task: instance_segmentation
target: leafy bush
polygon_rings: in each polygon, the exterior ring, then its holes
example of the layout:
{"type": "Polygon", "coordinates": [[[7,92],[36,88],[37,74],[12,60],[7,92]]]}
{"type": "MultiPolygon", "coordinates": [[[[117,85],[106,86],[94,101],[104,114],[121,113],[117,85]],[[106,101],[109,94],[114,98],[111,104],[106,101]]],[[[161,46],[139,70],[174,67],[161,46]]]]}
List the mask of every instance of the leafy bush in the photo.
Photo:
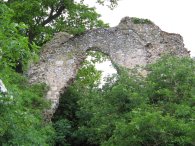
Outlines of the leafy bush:
{"type": "MultiPolygon", "coordinates": [[[[71,119],[68,115],[72,115],[71,110],[65,110],[65,117],[59,114],[57,121],[64,118],[70,120],[72,127],[72,132],[69,138],[69,144],[78,145],[82,144],[90,146],[97,145],[109,146],[146,145],[156,146],[173,145],[194,145],[195,123],[194,124],[195,112],[194,104],[195,102],[195,94],[194,90],[195,84],[195,62],[189,58],[182,58],[166,56],[159,60],[155,63],[147,66],[148,76],[144,78],[137,72],[127,70],[119,68],[120,69],[117,76],[117,81],[113,82],[110,78],[106,84],[102,89],[94,88],[85,88],[89,82],[85,82],[85,86],[80,87],[81,83],[77,80],[68,90],[64,97],[68,101],[74,101],[75,104],[70,104],[67,102],[65,108],[74,109],[74,115],[71,119]],[[78,142],[76,144],[72,141],[78,142]],[[72,105],[72,108],[68,106],[72,105]]],[[[61,102],[60,107],[63,107],[63,102],[61,102]]],[[[59,109],[63,112],[63,108],[59,109]]]]}
{"type": "Polygon", "coordinates": [[[49,107],[50,105],[44,98],[43,94],[45,94],[46,88],[44,85],[29,85],[26,78],[10,69],[5,69],[0,71],[0,77],[4,82],[8,90],[8,94],[4,96],[5,95],[0,96],[1,100],[0,105],[0,145],[48,145],[51,143],[54,136],[54,132],[52,126],[48,123],[43,123],[43,110],[49,107]]]}
{"type": "Polygon", "coordinates": [[[16,23],[12,21],[13,15],[14,17],[14,12],[10,9],[4,4],[0,3],[0,50],[0,69],[7,67],[10,67],[15,68],[18,64],[19,62],[23,64],[24,69],[26,69],[28,63],[32,58],[36,58],[35,52],[34,54],[33,52],[38,48],[36,45],[32,44],[30,46],[31,46],[31,50],[30,51],[29,44],[28,39],[25,35],[27,27],[24,23],[16,23]]]}

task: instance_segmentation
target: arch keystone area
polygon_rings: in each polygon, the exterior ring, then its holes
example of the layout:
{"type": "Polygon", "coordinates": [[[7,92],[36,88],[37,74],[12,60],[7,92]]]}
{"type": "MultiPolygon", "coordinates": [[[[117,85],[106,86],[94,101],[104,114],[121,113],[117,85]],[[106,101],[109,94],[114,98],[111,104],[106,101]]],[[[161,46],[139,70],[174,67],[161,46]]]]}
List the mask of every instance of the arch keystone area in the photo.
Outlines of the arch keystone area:
{"type": "Polygon", "coordinates": [[[118,26],[110,28],[101,28],[87,31],[81,35],[73,37],[66,33],[62,32],[55,34],[54,38],[44,46],[40,57],[40,61],[36,64],[32,64],[29,70],[28,75],[30,79],[30,83],[45,83],[49,86],[49,90],[47,93],[46,98],[51,101],[52,105],[50,110],[48,110],[46,114],[48,119],[50,119],[58,106],[60,94],[64,92],[65,90],[71,83],[75,77],[78,69],[81,63],[86,57],[86,51],[94,47],[96,50],[108,55],[113,63],[114,63],[127,68],[132,68],[138,65],[140,66],[144,66],[149,63],[152,63],[162,55],[168,53],[180,56],[190,56],[187,50],[184,46],[182,37],[178,34],[168,33],[163,31],[157,26],[152,22],[141,19],[125,17],[121,21],[118,26]]]}

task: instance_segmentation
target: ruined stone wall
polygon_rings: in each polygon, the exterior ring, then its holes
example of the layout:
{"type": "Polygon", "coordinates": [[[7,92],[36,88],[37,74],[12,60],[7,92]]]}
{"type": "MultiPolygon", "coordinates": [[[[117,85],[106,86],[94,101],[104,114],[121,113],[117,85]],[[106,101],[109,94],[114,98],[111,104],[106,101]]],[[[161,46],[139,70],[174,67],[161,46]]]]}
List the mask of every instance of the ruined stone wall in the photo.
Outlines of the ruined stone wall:
{"type": "Polygon", "coordinates": [[[45,45],[41,54],[40,62],[32,65],[28,73],[31,83],[39,83],[37,82],[45,83],[49,86],[49,90],[47,94],[46,98],[52,102],[52,107],[47,113],[49,119],[55,111],[58,106],[59,102],[60,93],[63,93],[72,80],[75,78],[76,74],[81,62],[86,58],[86,51],[92,49],[99,51],[106,54],[110,57],[111,61],[117,64],[127,68],[132,68],[136,66],[144,66],[149,63],[153,62],[162,55],[167,53],[171,53],[175,55],[182,56],[189,56],[188,50],[184,48],[183,40],[181,36],[177,34],[173,34],[162,31],[159,27],[152,23],[136,24],[134,22],[134,18],[124,17],[118,26],[111,28],[103,28],[87,31],[83,34],[78,36],[73,37],[67,34],[61,32],[55,35],[53,39],[45,45]]]}

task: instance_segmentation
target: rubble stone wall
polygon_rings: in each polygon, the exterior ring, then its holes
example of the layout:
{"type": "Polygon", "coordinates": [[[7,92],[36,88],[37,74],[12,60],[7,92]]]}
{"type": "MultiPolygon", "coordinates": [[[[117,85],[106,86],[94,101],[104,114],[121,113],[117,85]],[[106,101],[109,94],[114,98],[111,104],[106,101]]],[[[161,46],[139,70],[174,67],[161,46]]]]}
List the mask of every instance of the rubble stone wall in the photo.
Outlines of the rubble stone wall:
{"type": "Polygon", "coordinates": [[[189,56],[189,52],[187,50],[184,46],[182,37],[178,34],[168,33],[163,31],[157,26],[153,23],[147,23],[135,24],[134,18],[125,17],[121,21],[118,26],[110,28],[101,28],[87,31],[81,35],[72,37],[68,34],[64,32],[57,33],[52,40],[45,45],[42,50],[41,55],[40,62],[31,65],[28,75],[31,83],[45,83],[49,86],[49,90],[47,94],[46,98],[52,102],[52,106],[50,110],[47,111],[48,118],[51,118],[57,107],[58,107],[60,94],[64,92],[65,90],[75,77],[81,63],[86,57],[86,51],[92,49],[99,51],[106,54],[110,57],[111,61],[121,66],[128,68],[132,68],[136,66],[144,66],[149,63],[152,63],[162,55],[168,53],[175,55],[182,56],[189,56]]]}

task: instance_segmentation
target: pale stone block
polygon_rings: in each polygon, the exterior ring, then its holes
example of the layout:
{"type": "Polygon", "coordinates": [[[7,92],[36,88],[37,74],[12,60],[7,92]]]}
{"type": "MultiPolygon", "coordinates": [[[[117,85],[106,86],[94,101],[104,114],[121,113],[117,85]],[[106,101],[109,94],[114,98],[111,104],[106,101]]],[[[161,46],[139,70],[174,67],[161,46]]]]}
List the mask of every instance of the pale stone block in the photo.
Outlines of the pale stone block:
{"type": "Polygon", "coordinates": [[[4,84],[0,78],[0,92],[5,93],[7,93],[7,90],[4,84]]]}
{"type": "Polygon", "coordinates": [[[58,66],[62,66],[64,62],[65,61],[57,61],[54,63],[58,66]]]}
{"type": "Polygon", "coordinates": [[[53,91],[56,91],[58,88],[55,86],[51,87],[52,92],[53,91]]]}

